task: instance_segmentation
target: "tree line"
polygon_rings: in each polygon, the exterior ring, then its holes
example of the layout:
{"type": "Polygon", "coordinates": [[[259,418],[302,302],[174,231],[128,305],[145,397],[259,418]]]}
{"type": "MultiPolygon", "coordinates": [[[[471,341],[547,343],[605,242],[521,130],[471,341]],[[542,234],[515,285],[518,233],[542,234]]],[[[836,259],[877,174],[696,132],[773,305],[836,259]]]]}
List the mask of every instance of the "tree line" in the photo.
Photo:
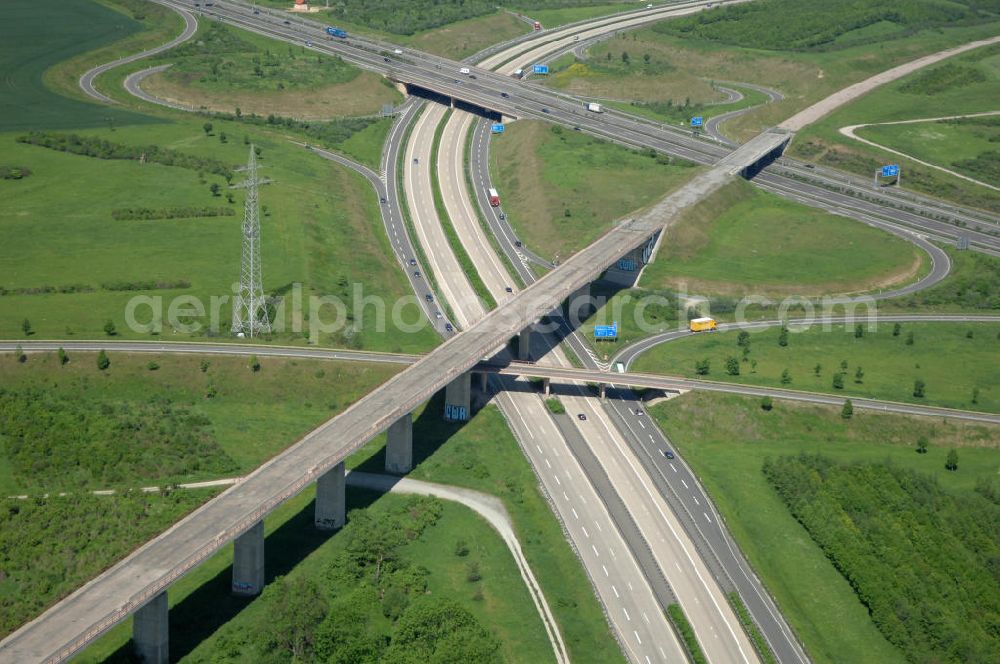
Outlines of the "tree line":
{"type": "Polygon", "coordinates": [[[1000,601],[1000,505],[988,499],[987,490],[958,494],[947,493],[929,476],[894,466],[890,463],[838,463],[824,456],[804,454],[765,460],[763,473],[792,513],[852,587],[880,632],[912,662],[948,662],[971,664],[994,662],[1000,649],[999,629],[1000,601]]]}
{"type": "Polygon", "coordinates": [[[234,216],[235,212],[232,208],[224,207],[204,207],[189,206],[187,207],[151,208],[142,207],[128,208],[120,208],[112,210],[112,218],[116,220],[151,220],[185,218],[199,218],[229,216],[234,216]]]}
{"type": "Polygon", "coordinates": [[[229,166],[218,160],[184,153],[155,145],[135,146],[112,142],[98,137],[40,131],[33,131],[28,134],[16,137],[17,142],[90,157],[109,160],[143,160],[147,162],[179,167],[216,174],[224,177],[227,181],[232,179],[233,171],[229,166]]]}

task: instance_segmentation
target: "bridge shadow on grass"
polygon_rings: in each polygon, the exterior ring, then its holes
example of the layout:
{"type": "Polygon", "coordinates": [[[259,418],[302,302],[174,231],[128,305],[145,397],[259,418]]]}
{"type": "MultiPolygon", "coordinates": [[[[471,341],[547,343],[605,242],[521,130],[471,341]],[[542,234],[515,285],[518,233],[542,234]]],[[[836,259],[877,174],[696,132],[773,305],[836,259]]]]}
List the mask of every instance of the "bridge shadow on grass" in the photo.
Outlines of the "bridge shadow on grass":
{"type": "MultiPolygon", "coordinates": [[[[199,645],[251,604],[255,598],[236,597],[231,594],[232,568],[231,563],[210,579],[205,582],[180,602],[170,608],[169,618],[170,626],[169,641],[170,661],[176,661],[188,655],[199,645]]],[[[315,500],[311,500],[300,510],[267,536],[265,543],[265,567],[266,583],[270,584],[276,577],[285,575],[332,537],[336,536],[337,532],[319,530],[314,527],[315,500]]],[[[346,510],[367,508],[384,494],[377,491],[348,486],[346,492],[346,510]]],[[[113,663],[139,663],[133,644],[131,639],[104,661],[113,663]]]]}
{"type": "MultiPolygon", "coordinates": [[[[444,390],[440,390],[429,400],[421,413],[413,420],[413,466],[416,467],[433,455],[443,444],[469,423],[467,422],[447,422],[442,418],[445,409],[444,390]]],[[[371,473],[386,474],[385,465],[385,444],[373,449],[369,456],[354,467],[354,470],[371,473]]],[[[473,377],[473,387],[472,400],[482,405],[485,400],[484,396],[477,390],[477,380],[473,377]]]]}

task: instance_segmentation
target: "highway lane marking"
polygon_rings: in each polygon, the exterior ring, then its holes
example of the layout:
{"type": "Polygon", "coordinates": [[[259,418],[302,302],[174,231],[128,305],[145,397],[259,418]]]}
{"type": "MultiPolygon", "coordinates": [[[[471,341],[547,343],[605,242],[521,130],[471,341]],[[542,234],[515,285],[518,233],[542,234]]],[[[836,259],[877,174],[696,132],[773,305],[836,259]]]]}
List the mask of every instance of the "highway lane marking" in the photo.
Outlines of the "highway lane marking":
{"type": "Polygon", "coordinates": [[[669,464],[672,470],[676,473],[677,471],[676,467],[671,463],[669,464]]]}
{"type": "Polygon", "coordinates": [[[639,425],[644,429],[646,428],[642,420],[639,420],[639,425]]]}
{"type": "Polygon", "coordinates": [[[712,523],[712,521],[705,511],[703,514],[708,522],[711,523],[712,523]]]}
{"type": "Polygon", "coordinates": [[[545,454],[544,453],[542,449],[539,445],[536,444],[536,448],[537,448],[539,453],[541,454],[545,454]]]}
{"type": "Polygon", "coordinates": [[[553,476],[556,482],[561,486],[561,483],[557,475],[554,474],[553,476]]]}
{"type": "Polygon", "coordinates": [[[575,512],[575,508],[571,508],[571,511],[576,519],[579,520],[579,517],[576,511],[575,512]]]}
{"type": "Polygon", "coordinates": [[[603,530],[598,522],[595,519],[595,525],[597,528],[599,532],[603,532],[603,530]]]}
{"type": "Polygon", "coordinates": [[[622,607],[622,609],[627,620],[630,621],[632,621],[631,620],[630,616],[625,607],[622,607]]]}
{"type": "Polygon", "coordinates": [[[570,499],[565,491],[564,491],[563,494],[564,498],[568,503],[570,499]]]}
{"type": "Polygon", "coordinates": [[[609,575],[608,571],[606,567],[607,566],[602,565],[602,568],[604,572],[606,577],[610,576],[609,575]]]}
{"type": "Polygon", "coordinates": [[[552,468],[551,463],[547,460],[549,459],[545,458],[543,459],[549,469],[551,469],[552,468]]]}
{"type": "Polygon", "coordinates": [[[611,587],[616,597],[616,598],[620,598],[620,595],[615,586],[612,583],[611,587]]]}
{"type": "Polygon", "coordinates": [[[692,496],[693,499],[696,504],[700,506],[700,502],[698,500],[695,496],[692,496]]]}
{"type": "Polygon", "coordinates": [[[631,592],[634,592],[634,589],[631,583],[632,582],[627,582],[628,587],[631,592]]]}
{"type": "Polygon", "coordinates": [[[584,534],[587,538],[590,538],[590,536],[588,532],[585,527],[581,526],[581,529],[584,534]]]}
{"type": "Polygon", "coordinates": [[[685,489],[689,489],[688,485],[687,485],[685,480],[682,477],[681,481],[685,489]]]}
{"type": "Polygon", "coordinates": [[[654,438],[652,434],[649,434],[649,440],[655,443],[655,442],[654,438]]]}
{"type": "Polygon", "coordinates": [[[643,612],[642,614],[645,622],[650,625],[650,621],[646,612],[643,612]]]}
{"type": "Polygon", "coordinates": [[[592,544],[592,549],[597,557],[600,555],[595,545],[592,544]]]}

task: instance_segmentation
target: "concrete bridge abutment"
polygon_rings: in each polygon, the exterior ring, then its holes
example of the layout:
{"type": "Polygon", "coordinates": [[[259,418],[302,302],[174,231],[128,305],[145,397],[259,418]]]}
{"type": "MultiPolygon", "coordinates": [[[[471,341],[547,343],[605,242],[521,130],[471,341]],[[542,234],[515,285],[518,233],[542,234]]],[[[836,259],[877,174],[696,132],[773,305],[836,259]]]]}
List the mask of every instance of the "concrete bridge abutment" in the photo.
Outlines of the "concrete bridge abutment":
{"type": "MultiPolygon", "coordinates": [[[[340,462],[318,478],[315,503],[314,523],[317,528],[327,530],[339,529],[346,524],[346,492],[345,463],[340,462]]],[[[387,452],[387,466],[388,464],[388,450],[387,452]]]]}
{"type": "Polygon", "coordinates": [[[167,593],[165,589],[157,595],[149,602],[136,611],[133,617],[133,641],[136,654],[140,660],[146,664],[167,664],[169,660],[169,614],[167,593]]]}

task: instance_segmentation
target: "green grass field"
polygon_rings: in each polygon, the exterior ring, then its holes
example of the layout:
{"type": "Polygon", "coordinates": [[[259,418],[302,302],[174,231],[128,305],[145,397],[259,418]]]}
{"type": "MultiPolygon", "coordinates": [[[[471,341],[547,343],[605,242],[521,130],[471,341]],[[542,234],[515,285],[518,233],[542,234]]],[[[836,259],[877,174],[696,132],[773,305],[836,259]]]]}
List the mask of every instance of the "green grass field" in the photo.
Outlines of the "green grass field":
{"type": "Polygon", "coordinates": [[[691,117],[702,116],[705,122],[709,121],[712,117],[754,106],[762,105],[767,102],[768,98],[765,94],[753,89],[726,83],[724,87],[738,90],[744,94],[743,98],[735,102],[729,103],[704,103],[685,106],[680,103],[674,103],[670,99],[669,103],[651,102],[653,103],[635,101],[626,103],[611,100],[607,105],[629,113],[666,123],[671,123],[688,127],[691,117]]]}
{"type": "Polygon", "coordinates": [[[903,656],[881,636],[852,589],[798,522],[793,518],[760,471],[765,458],[802,452],[819,453],[839,461],[891,462],[933,476],[942,488],[951,492],[970,492],[979,478],[995,477],[1000,468],[1000,434],[997,428],[924,418],[909,418],[856,411],[852,420],[842,420],[838,409],[804,406],[777,401],[772,412],[761,411],[760,400],[735,396],[689,393],[650,410],[702,481],[741,548],[805,646],[810,657],[818,663],[903,662],[903,656]],[[946,453],[950,447],[958,447],[959,467],[955,473],[944,470],[946,453]],[[925,435],[930,441],[928,454],[915,453],[915,441],[925,435]]]}
{"type": "MultiPolygon", "coordinates": [[[[0,297],[0,336],[21,337],[21,320],[30,319],[36,338],[103,336],[103,323],[113,319],[121,336],[148,336],[130,331],[124,318],[127,303],[135,295],[163,297],[164,321],[172,297],[192,294],[209,310],[211,297],[231,295],[231,285],[238,279],[243,190],[226,191],[224,180],[192,170],[133,161],[109,161],[17,144],[11,134],[3,136],[4,152],[12,165],[27,166],[34,173],[28,179],[0,182],[0,226],[5,234],[19,239],[0,248],[0,284],[7,290],[82,284],[95,289],[93,292],[0,297]],[[112,210],[128,207],[231,206],[235,216],[208,219],[173,219],[153,222],[112,220],[112,210]],[[110,292],[100,289],[101,284],[112,281],[187,280],[191,287],[164,292],[110,292]],[[233,193],[234,203],[211,195],[209,183],[222,184],[224,193],[233,193]]],[[[294,283],[303,283],[303,301],[307,306],[311,294],[340,297],[351,314],[358,283],[365,294],[385,298],[387,315],[396,299],[410,291],[400,268],[395,263],[380,219],[379,205],[369,185],[357,175],[290,143],[280,133],[216,119],[210,136],[202,128],[202,117],[162,125],[120,128],[95,133],[105,139],[129,145],[154,144],[236,165],[246,162],[249,139],[262,148],[261,174],[274,181],[260,190],[264,290],[288,297],[294,283]]],[[[430,327],[413,334],[400,333],[390,322],[379,332],[374,306],[339,331],[315,336],[322,344],[350,345],[364,348],[425,350],[436,343],[430,327]]],[[[291,343],[310,335],[306,322],[300,335],[289,328],[275,338],[291,343]]],[[[220,334],[224,337],[230,320],[229,305],[221,308],[220,334]]],[[[333,322],[338,317],[329,305],[315,321],[333,322]]],[[[164,322],[163,337],[188,337],[164,322]]],[[[142,321],[149,321],[148,309],[139,313],[142,321]]]]}
{"type": "Polygon", "coordinates": [[[641,356],[633,365],[636,371],[696,377],[695,363],[703,359],[710,359],[710,371],[706,379],[829,393],[992,412],[1000,412],[1000,385],[995,368],[1000,324],[986,323],[953,324],[931,323],[902,323],[899,336],[894,336],[894,324],[881,323],[875,333],[866,329],[863,337],[857,338],[853,327],[835,326],[824,332],[819,325],[801,333],[789,332],[787,347],[779,346],[780,329],[776,328],[750,332],[750,351],[747,362],[739,362],[740,373],[736,376],[727,375],[726,360],[731,357],[741,360],[743,354],[735,332],[696,335],[662,345],[641,356]],[[914,397],[914,382],[925,381],[925,397],[914,397]],[[781,375],[787,368],[793,381],[782,385],[781,375]],[[843,386],[835,389],[833,382],[836,374],[842,374],[843,386]],[[863,370],[862,383],[855,382],[858,366],[863,370]],[[973,392],[978,388],[977,404],[972,402],[973,392]],[[906,343],[911,332],[913,344],[906,343]]]}
{"type": "Polygon", "coordinates": [[[53,92],[43,84],[43,73],[57,63],[137,33],[142,27],[140,23],[97,3],[86,0],[65,0],[57,10],[41,11],[38,4],[24,0],[13,0],[5,5],[5,19],[0,27],[0,69],[4,72],[0,95],[0,131],[17,131],[31,129],[105,127],[112,123],[148,124],[157,120],[118,108],[110,108],[61,96],[53,92]]]}
{"type": "MultiPolygon", "coordinates": [[[[881,163],[900,163],[903,170],[903,188],[995,211],[1000,210],[1000,193],[842,136],[838,128],[851,125],[948,116],[997,110],[995,101],[1000,93],[1000,46],[995,45],[969,52],[905,77],[873,92],[835,112],[798,134],[791,147],[790,154],[867,176],[881,163]]],[[[988,125],[989,119],[963,121],[957,124],[927,123],[861,129],[859,135],[935,164],[951,168],[959,161],[958,171],[985,182],[995,184],[995,144],[989,140],[996,130],[988,125]],[[982,163],[968,163],[982,155],[982,163]]]]}
{"type": "Polygon", "coordinates": [[[550,29],[570,23],[605,16],[638,8],[635,4],[623,1],[612,3],[586,6],[570,7],[564,7],[549,9],[536,8],[530,9],[512,9],[542,23],[543,29],[550,29]]]}
{"type": "MultiPolygon", "coordinates": [[[[926,27],[919,20],[893,31],[895,38],[887,42],[878,32],[884,27],[867,27],[868,34],[848,30],[838,44],[811,50],[793,50],[791,41],[771,43],[764,40],[777,24],[770,18],[777,13],[790,17],[779,26],[788,32],[803,28],[807,34],[818,34],[812,23],[826,21],[825,29],[835,24],[826,18],[842,14],[842,3],[828,3],[802,14],[793,0],[780,0],[788,7],[771,7],[770,12],[735,24],[746,33],[740,39],[678,29],[686,23],[717,19],[722,11],[736,14],[746,10],[739,7],[708,11],[687,19],[663,21],[593,46],[589,62],[615,70],[607,73],[594,72],[588,64],[574,74],[552,76],[548,82],[570,92],[629,103],[635,99],[650,103],[684,103],[688,96],[693,104],[718,99],[710,85],[711,80],[754,82],[786,93],[786,99],[750,112],[726,125],[732,135],[744,140],[835,91],[898,64],[938,50],[996,34],[997,19],[987,17],[926,27]],[[629,55],[629,65],[622,60],[623,52],[629,55]],[[643,62],[648,54],[651,63],[643,62]]],[[[852,10],[862,13],[870,11],[863,5],[855,3],[852,10]]],[[[930,6],[935,3],[918,1],[906,4],[930,6]]]]}
{"type": "MultiPolygon", "coordinates": [[[[0,355],[0,383],[9,390],[41,389],[54,398],[85,403],[98,410],[103,403],[120,405],[158,403],[165,400],[209,421],[208,428],[223,452],[236,463],[237,474],[247,473],[328,418],[332,417],[398,371],[398,365],[262,357],[259,372],[249,370],[247,357],[207,357],[207,371],[201,371],[202,356],[111,353],[109,352],[111,366],[104,372],[97,370],[95,353],[69,353],[70,363],[60,367],[55,353],[29,354],[26,363],[18,363],[11,352],[0,355]],[[150,360],[159,364],[158,370],[148,370],[150,360]],[[263,409],[260,404],[275,404],[263,409]]],[[[64,485],[51,485],[30,477],[15,479],[5,453],[0,458],[0,495],[79,489],[68,476],[64,485]]],[[[183,476],[136,476],[120,483],[128,489],[154,483],[177,483],[218,478],[197,469],[183,476]]],[[[103,486],[88,486],[92,489],[108,488],[103,486]]]]}
{"type": "Polygon", "coordinates": [[[745,182],[736,182],[700,204],[669,229],[656,258],[643,273],[641,285],[650,288],[686,288],[687,292],[702,294],[744,295],[754,293],[813,296],[875,290],[911,281],[923,270],[924,255],[911,244],[877,229],[760,190],[745,182]]]}
{"type": "Polygon", "coordinates": [[[511,223],[518,235],[528,247],[546,257],[563,259],[592,242],[626,214],[654,202],[683,183],[696,172],[692,167],[675,163],[664,163],[656,157],[621,147],[563,128],[536,121],[519,121],[508,126],[504,134],[493,137],[490,150],[491,172],[511,223]]]}

